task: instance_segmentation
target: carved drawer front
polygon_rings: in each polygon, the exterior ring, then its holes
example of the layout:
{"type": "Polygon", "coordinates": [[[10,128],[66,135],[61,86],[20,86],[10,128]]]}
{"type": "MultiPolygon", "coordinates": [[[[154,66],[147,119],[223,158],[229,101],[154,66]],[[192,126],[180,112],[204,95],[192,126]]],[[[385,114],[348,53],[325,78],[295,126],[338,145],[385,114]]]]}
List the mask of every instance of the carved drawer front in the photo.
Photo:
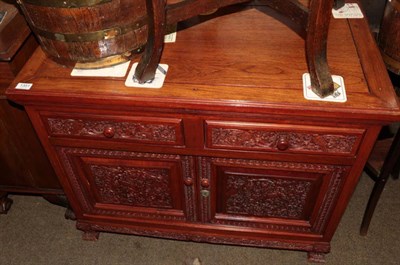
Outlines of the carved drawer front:
{"type": "Polygon", "coordinates": [[[132,218],[186,221],[196,219],[194,192],[194,185],[192,168],[194,168],[193,159],[187,156],[147,153],[73,148],[59,147],[57,151],[64,168],[73,193],[78,200],[81,213],[95,217],[132,218]]]}
{"type": "Polygon", "coordinates": [[[350,167],[344,166],[285,162],[216,158],[200,158],[200,176],[202,221],[231,226],[239,226],[243,230],[257,228],[273,231],[283,231],[298,233],[323,234],[325,228],[338,196],[343,182],[348,173],[350,167]]]}
{"type": "Polygon", "coordinates": [[[264,151],[292,152],[299,153],[309,153],[314,154],[323,153],[335,155],[355,155],[364,134],[365,130],[354,128],[340,128],[316,126],[263,123],[231,122],[225,121],[206,121],[206,147],[214,149],[232,149],[241,150],[264,151]]]}
{"type": "Polygon", "coordinates": [[[73,137],[95,139],[124,141],[150,143],[168,145],[173,145],[184,146],[184,141],[182,123],[181,119],[172,118],[121,116],[106,116],[92,115],[70,114],[63,113],[53,114],[42,112],[41,115],[49,135],[59,137],[73,137]]]}

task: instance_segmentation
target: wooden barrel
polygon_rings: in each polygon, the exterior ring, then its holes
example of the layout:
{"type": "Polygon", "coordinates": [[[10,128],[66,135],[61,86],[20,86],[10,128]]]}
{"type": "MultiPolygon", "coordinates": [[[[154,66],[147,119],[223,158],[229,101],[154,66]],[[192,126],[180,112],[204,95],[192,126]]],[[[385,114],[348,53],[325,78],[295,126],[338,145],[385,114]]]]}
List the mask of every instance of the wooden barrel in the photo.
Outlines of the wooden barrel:
{"type": "Polygon", "coordinates": [[[31,28],[36,35],[45,53],[52,59],[58,63],[66,66],[82,68],[97,68],[117,64],[129,60],[136,54],[143,50],[147,37],[147,20],[145,0],[17,0],[31,28]]]}
{"type": "Polygon", "coordinates": [[[387,2],[384,14],[379,35],[378,43],[382,53],[382,56],[389,70],[398,75],[400,74],[400,0],[391,0],[387,2]]]}

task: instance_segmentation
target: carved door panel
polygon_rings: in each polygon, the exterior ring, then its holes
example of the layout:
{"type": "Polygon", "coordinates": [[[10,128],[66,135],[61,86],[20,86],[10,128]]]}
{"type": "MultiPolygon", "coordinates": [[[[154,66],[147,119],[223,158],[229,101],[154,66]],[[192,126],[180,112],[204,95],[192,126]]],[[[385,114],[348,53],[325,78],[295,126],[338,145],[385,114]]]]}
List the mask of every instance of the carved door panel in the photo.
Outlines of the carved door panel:
{"type": "Polygon", "coordinates": [[[138,218],[145,221],[147,219],[157,220],[194,221],[196,217],[193,174],[193,157],[176,155],[92,149],[61,147],[56,149],[66,172],[67,178],[73,194],[77,197],[79,204],[78,214],[82,213],[85,217],[123,219],[130,218],[138,218]]]}
{"type": "Polygon", "coordinates": [[[290,162],[268,161],[235,159],[217,158],[200,158],[200,194],[201,218],[203,222],[232,226],[239,226],[242,230],[259,228],[271,231],[286,231],[292,233],[299,233],[322,234],[334,206],[343,182],[349,171],[349,167],[343,166],[290,162]]]}

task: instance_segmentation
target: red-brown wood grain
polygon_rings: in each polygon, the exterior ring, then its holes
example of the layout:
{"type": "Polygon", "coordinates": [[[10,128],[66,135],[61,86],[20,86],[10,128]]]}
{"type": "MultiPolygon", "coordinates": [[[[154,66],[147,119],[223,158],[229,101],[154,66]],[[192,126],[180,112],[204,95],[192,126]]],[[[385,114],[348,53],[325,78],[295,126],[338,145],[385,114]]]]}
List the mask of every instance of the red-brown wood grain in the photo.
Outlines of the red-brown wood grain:
{"type": "MultiPolygon", "coordinates": [[[[163,99],[173,108],[182,108],[182,103],[196,105],[196,108],[209,109],[222,109],[226,106],[239,106],[251,113],[258,112],[273,107],[274,111],[289,114],[295,110],[297,115],[312,116],[318,111],[332,117],[346,117],[362,118],[356,110],[369,105],[370,118],[377,116],[381,119],[390,120],[392,104],[395,116],[397,102],[391,89],[391,84],[385,72],[383,62],[376,47],[369,35],[359,36],[366,29],[364,21],[333,20],[328,45],[328,57],[333,73],[344,77],[346,86],[352,88],[347,92],[348,102],[340,104],[339,110],[336,103],[310,102],[302,97],[301,75],[307,71],[304,53],[304,44],[301,38],[291,31],[287,27],[255,10],[248,10],[224,17],[225,22],[222,26],[218,19],[207,21],[188,29],[178,32],[178,43],[167,44],[161,62],[171,65],[164,88],[157,90],[146,90],[121,86],[121,79],[109,78],[99,81],[92,78],[70,77],[70,70],[61,67],[47,60],[40,50],[35,54],[35,62],[31,63],[32,72],[25,71],[22,80],[34,82],[35,86],[30,92],[33,96],[38,95],[38,100],[46,101],[52,92],[68,91],[68,97],[72,99],[84,93],[89,94],[84,100],[102,102],[106,94],[109,101],[118,100],[120,106],[129,105],[129,100],[133,98],[138,99],[149,107],[154,106],[158,99],[163,99]],[[68,85],[53,87],[53,83],[59,83],[68,76],[68,85]],[[364,78],[363,68],[375,68],[379,70],[366,71],[364,78]],[[34,78],[39,73],[50,78],[34,78]],[[367,63],[372,55],[374,63],[367,63]],[[286,47],[276,51],[275,47],[286,47]],[[285,108],[274,107],[285,104],[285,108]],[[359,59],[368,61],[360,64],[359,59]],[[340,115],[333,113],[338,111],[344,114],[340,115]],[[362,50],[359,56],[356,49],[362,50]],[[195,103],[192,98],[199,99],[195,103]]],[[[14,90],[15,97],[22,92],[14,90]]]]}

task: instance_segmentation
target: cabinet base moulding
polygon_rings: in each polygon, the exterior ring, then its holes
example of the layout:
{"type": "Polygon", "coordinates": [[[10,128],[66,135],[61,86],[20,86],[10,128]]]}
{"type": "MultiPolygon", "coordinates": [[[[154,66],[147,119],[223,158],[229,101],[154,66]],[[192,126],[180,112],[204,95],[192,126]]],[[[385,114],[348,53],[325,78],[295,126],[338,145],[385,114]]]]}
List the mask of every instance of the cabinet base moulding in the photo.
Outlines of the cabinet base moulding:
{"type": "Polygon", "coordinates": [[[236,236],[229,236],[225,234],[216,234],[208,235],[203,232],[194,232],[171,231],[167,229],[145,229],[142,227],[129,226],[125,224],[123,226],[119,226],[107,224],[93,223],[77,221],[76,227],[83,232],[82,240],[93,241],[98,240],[100,232],[109,232],[121,234],[126,234],[159,238],[206,243],[245,246],[269,248],[304,251],[308,253],[308,260],[314,262],[319,262],[323,261],[325,253],[330,253],[330,243],[326,242],[312,242],[289,240],[287,241],[274,238],[268,239],[264,237],[256,238],[236,236]]]}

